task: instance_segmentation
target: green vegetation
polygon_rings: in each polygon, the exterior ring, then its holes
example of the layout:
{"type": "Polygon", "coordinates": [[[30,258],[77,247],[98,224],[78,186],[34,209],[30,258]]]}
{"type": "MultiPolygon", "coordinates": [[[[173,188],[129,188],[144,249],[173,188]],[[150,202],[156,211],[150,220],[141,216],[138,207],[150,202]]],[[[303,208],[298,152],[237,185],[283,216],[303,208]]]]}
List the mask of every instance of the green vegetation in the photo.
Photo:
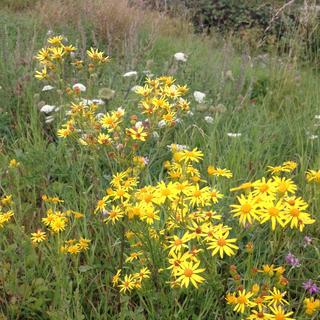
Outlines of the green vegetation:
{"type": "MultiPolygon", "coordinates": [[[[70,1],[0,1],[0,23],[2,27],[0,53],[0,196],[12,195],[14,216],[0,228],[0,319],[71,319],[247,319],[250,313],[248,307],[243,315],[236,313],[226,300],[227,293],[249,288],[256,281],[262,286],[262,280],[253,280],[252,268],[262,269],[263,265],[285,266],[289,285],[281,288],[290,304],[286,309],[294,319],[318,319],[319,305],[311,315],[306,314],[304,299],[311,296],[301,285],[310,278],[319,286],[319,213],[319,184],[306,183],[306,170],[320,170],[319,58],[317,40],[318,26],[311,7],[308,23],[297,24],[278,38],[267,37],[257,29],[221,34],[212,30],[210,34],[193,33],[192,23],[180,18],[127,6],[126,1],[70,1]],[[173,143],[201,150],[205,156],[198,166],[203,178],[225,195],[214,210],[221,214],[223,223],[232,227],[231,238],[237,238],[238,251],[233,257],[205,256],[205,247],[199,245],[204,255],[201,267],[207,270],[201,275],[207,280],[197,288],[170,288],[170,271],[158,272],[157,268],[170,267],[163,257],[169,250],[159,245],[149,254],[153,256],[152,264],[145,264],[151,271],[151,279],[142,289],[120,294],[117,286],[112,287],[112,279],[130,248],[125,242],[123,233],[133,225],[152,243],[146,235],[150,226],[129,220],[122,224],[104,223],[101,212],[94,214],[97,203],[105,194],[114,174],[133,166],[133,155],[128,153],[122,163],[107,152],[83,146],[77,142],[59,137],[57,133],[66,122],[66,114],[71,102],[63,86],[59,91],[43,91],[43,86],[51,83],[38,81],[34,76],[39,67],[36,55],[50,37],[62,34],[77,47],[81,59],[87,59],[86,49],[93,47],[103,51],[112,59],[96,77],[66,72],[71,84],[82,83],[89,87],[88,81],[94,79],[93,92],[81,93],[86,98],[102,98],[101,88],[108,88],[116,92],[99,111],[106,113],[123,107],[130,116],[138,114],[139,96],[130,90],[134,85],[144,86],[146,75],[156,78],[166,75],[175,78],[177,84],[188,86],[189,90],[185,96],[190,102],[190,113],[181,113],[182,122],[167,130],[153,129],[162,135],[160,141],[148,141],[137,149],[137,154],[151,160],[139,174],[139,188],[149,185],[156,186],[159,181],[168,182],[163,163],[172,159],[167,146],[173,143]],[[289,177],[298,185],[297,197],[302,197],[309,205],[307,211],[315,221],[302,230],[278,227],[274,232],[267,223],[243,227],[231,211],[230,205],[238,203],[235,193],[229,190],[245,182],[258,180],[267,175],[266,166],[277,166],[286,161],[295,161],[298,166],[289,177]],[[68,209],[83,213],[84,219],[71,219],[65,232],[56,235],[41,223],[49,208],[64,211],[68,209]],[[81,237],[91,240],[88,250],[74,255],[60,253],[61,241],[81,237]],[[206,171],[209,165],[232,170],[232,179],[210,177],[206,171]],[[35,245],[30,236],[39,228],[47,232],[48,240],[35,245]],[[45,104],[61,107],[51,120],[41,109],[45,104]],[[61,206],[43,201],[43,195],[63,199],[61,206]],[[193,94],[196,90],[206,94],[204,101],[198,104],[193,94]],[[295,266],[286,257],[290,252],[300,260],[299,266],[295,266]],[[173,56],[177,53],[185,53],[187,61],[179,61],[173,56]],[[137,71],[137,76],[122,77],[128,71],[137,71]],[[306,236],[313,240],[306,243],[306,236]]],[[[159,225],[171,209],[162,204],[159,225]]],[[[132,125],[129,119],[123,122],[128,129],[132,125]]],[[[1,212],[5,212],[6,205],[1,203],[1,212]]],[[[273,279],[268,282],[272,291],[273,279]]]]}

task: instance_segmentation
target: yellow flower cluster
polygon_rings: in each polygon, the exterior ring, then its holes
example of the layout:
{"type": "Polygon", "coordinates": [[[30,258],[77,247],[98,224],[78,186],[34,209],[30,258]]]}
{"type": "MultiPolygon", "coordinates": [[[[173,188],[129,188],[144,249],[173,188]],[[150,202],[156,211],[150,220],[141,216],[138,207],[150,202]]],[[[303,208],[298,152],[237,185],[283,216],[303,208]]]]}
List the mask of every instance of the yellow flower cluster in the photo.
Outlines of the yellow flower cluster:
{"type": "MultiPolygon", "coordinates": [[[[60,210],[56,206],[61,205],[64,201],[57,197],[50,197],[46,195],[42,195],[42,200],[47,204],[55,206],[48,209],[46,213],[46,217],[42,218],[42,222],[49,230],[51,234],[59,234],[65,230],[67,226],[72,227],[73,221],[85,217],[82,213],[76,211],[70,210],[60,210]]],[[[74,254],[87,250],[89,246],[90,240],[81,237],[79,241],[73,239],[65,241],[65,245],[60,248],[60,252],[74,254]]],[[[37,232],[31,233],[31,241],[35,245],[47,240],[47,233],[38,228],[37,232]]]]}
{"type": "Polygon", "coordinates": [[[0,230],[4,225],[4,224],[8,222],[12,217],[14,214],[14,213],[11,208],[12,204],[13,204],[12,197],[11,195],[5,195],[0,198],[0,230]]]}
{"type": "MultiPolygon", "coordinates": [[[[201,178],[199,170],[195,166],[203,157],[202,152],[197,149],[190,150],[186,149],[180,149],[175,145],[171,146],[173,152],[172,161],[165,163],[168,177],[168,181],[161,180],[155,185],[146,185],[141,188],[136,188],[139,184],[138,178],[132,175],[132,168],[114,175],[104,197],[98,201],[95,213],[100,212],[105,216],[104,222],[114,224],[119,223],[125,227],[127,239],[131,250],[127,255],[125,262],[141,269],[146,261],[151,261],[150,252],[156,248],[146,248],[145,244],[149,243],[165,254],[163,258],[163,268],[168,262],[169,266],[165,269],[170,270],[170,283],[172,287],[188,287],[190,283],[196,287],[205,280],[200,274],[205,270],[200,267],[202,255],[219,255],[221,259],[226,255],[234,255],[238,248],[235,244],[236,239],[229,237],[231,228],[219,222],[221,216],[213,209],[215,205],[222,196],[215,188],[209,186],[205,180],[201,178]],[[142,232],[139,226],[142,221],[142,232]]],[[[122,292],[130,291],[129,283],[134,283],[135,278],[128,275],[126,279],[119,279],[120,283],[126,282],[128,286],[122,292]]]]}
{"type": "Polygon", "coordinates": [[[290,317],[294,312],[286,310],[289,303],[285,298],[286,292],[282,289],[288,284],[288,280],[284,276],[285,268],[281,266],[277,267],[273,265],[264,265],[261,270],[254,269],[250,278],[251,286],[246,281],[246,288],[241,283],[241,277],[238,272],[236,266],[230,266],[230,272],[235,284],[238,288],[234,291],[230,291],[226,296],[226,300],[228,304],[233,306],[234,311],[241,314],[248,313],[247,320],[256,320],[261,319],[274,320],[278,319],[287,320],[294,320],[290,317]]]}
{"type": "MultiPolygon", "coordinates": [[[[306,225],[312,224],[316,221],[311,218],[310,214],[306,212],[308,205],[305,200],[296,195],[297,185],[289,178],[277,176],[273,176],[268,179],[264,177],[253,182],[247,182],[236,188],[231,189],[230,191],[245,190],[245,194],[238,196],[238,204],[231,205],[234,216],[239,218],[240,223],[244,226],[253,224],[254,220],[262,224],[267,222],[271,222],[272,231],[278,225],[284,228],[289,225],[291,229],[296,228],[302,231],[306,225]]],[[[293,161],[288,161],[281,168],[286,168],[286,172],[289,172],[288,162],[291,164],[291,170],[297,167],[293,161]]]]}
{"type": "Polygon", "coordinates": [[[308,182],[314,182],[318,184],[320,184],[320,170],[308,170],[306,173],[306,178],[308,182]]]}
{"type": "MultiPolygon", "coordinates": [[[[61,36],[55,36],[47,40],[48,46],[41,48],[35,58],[37,59],[42,69],[36,71],[35,77],[39,80],[48,80],[53,81],[58,80],[60,76],[65,76],[65,71],[66,66],[74,67],[78,70],[84,69],[85,62],[81,60],[76,58],[75,52],[77,49],[72,45],[67,45],[67,39],[61,36]]],[[[88,72],[93,72],[97,65],[106,63],[110,61],[110,57],[103,55],[105,54],[97,49],[92,48],[86,52],[89,59],[87,66],[88,72]]]]}
{"type": "Polygon", "coordinates": [[[320,299],[319,299],[312,297],[310,298],[305,298],[304,301],[305,313],[309,316],[313,316],[316,312],[320,311],[320,299]]]}

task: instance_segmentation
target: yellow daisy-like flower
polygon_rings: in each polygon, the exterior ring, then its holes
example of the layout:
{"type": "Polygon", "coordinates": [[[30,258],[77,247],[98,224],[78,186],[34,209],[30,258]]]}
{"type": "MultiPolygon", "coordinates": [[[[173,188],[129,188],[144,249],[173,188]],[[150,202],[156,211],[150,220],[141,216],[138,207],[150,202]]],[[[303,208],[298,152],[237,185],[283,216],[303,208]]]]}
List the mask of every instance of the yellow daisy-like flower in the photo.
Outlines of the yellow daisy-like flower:
{"type": "Polygon", "coordinates": [[[199,162],[203,157],[203,153],[199,150],[196,148],[192,149],[194,150],[182,150],[181,152],[181,156],[180,160],[186,162],[199,162]]]}
{"type": "Polygon", "coordinates": [[[264,297],[266,301],[269,301],[268,305],[271,306],[272,304],[275,308],[278,305],[290,304],[283,298],[285,296],[286,292],[281,292],[275,287],[273,287],[273,291],[269,290],[270,295],[268,295],[264,297]]]}
{"type": "Polygon", "coordinates": [[[124,279],[122,280],[120,285],[117,286],[120,288],[120,293],[126,293],[128,290],[129,292],[135,287],[135,283],[136,281],[133,276],[134,275],[125,275],[124,279]]]}
{"type": "Polygon", "coordinates": [[[181,285],[182,287],[186,287],[186,289],[189,285],[191,281],[194,287],[198,288],[198,284],[199,284],[203,283],[205,279],[198,274],[201,273],[205,271],[205,269],[201,268],[199,268],[200,262],[192,263],[194,262],[189,262],[183,261],[177,269],[175,274],[177,278],[177,280],[181,285]]]}
{"type": "Polygon", "coordinates": [[[228,256],[234,255],[236,250],[238,250],[238,248],[234,243],[238,240],[236,239],[228,239],[229,233],[229,231],[227,231],[222,235],[223,234],[218,234],[213,236],[213,239],[210,239],[209,245],[208,248],[209,250],[212,249],[212,256],[215,256],[218,252],[219,254],[222,259],[225,253],[228,256]]]}
{"type": "Polygon", "coordinates": [[[143,127],[138,127],[140,128],[131,128],[126,130],[127,135],[129,135],[133,140],[146,141],[148,134],[149,133],[145,132],[143,127]]]}
{"type": "Polygon", "coordinates": [[[243,195],[237,198],[239,202],[239,205],[230,205],[233,209],[230,211],[234,213],[233,217],[239,217],[239,220],[241,224],[245,226],[247,222],[251,224],[252,224],[254,220],[259,220],[259,218],[257,210],[258,205],[256,201],[256,198],[250,193],[247,198],[243,195]]]}
{"type": "Polygon", "coordinates": [[[216,168],[213,166],[209,166],[207,169],[207,171],[209,175],[225,177],[229,179],[232,178],[233,175],[231,171],[227,169],[217,168],[216,168]]]}
{"type": "Polygon", "coordinates": [[[283,200],[281,199],[276,202],[272,201],[267,201],[262,204],[262,207],[260,211],[261,219],[260,223],[262,224],[268,221],[271,221],[272,229],[273,230],[275,230],[277,223],[282,227],[286,226],[285,225],[285,213],[284,209],[285,209],[283,200]]]}
{"type": "Polygon", "coordinates": [[[244,290],[240,291],[239,289],[238,294],[236,297],[236,302],[235,306],[233,310],[237,312],[244,313],[246,307],[252,307],[256,304],[249,299],[253,296],[253,293],[251,292],[246,292],[245,288],[244,290]]]}
{"type": "Polygon", "coordinates": [[[314,182],[318,184],[320,184],[320,170],[308,170],[306,173],[306,178],[308,182],[314,182]]]}
{"type": "Polygon", "coordinates": [[[45,240],[46,240],[47,237],[45,232],[42,232],[40,229],[35,232],[36,233],[31,233],[31,239],[33,244],[36,244],[41,242],[45,240]]]}
{"type": "Polygon", "coordinates": [[[292,312],[286,312],[281,306],[277,307],[271,307],[270,305],[270,309],[272,312],[272,314],[267,314],[269,320],[294,320],[296,319],[289,317],[294,313],[292,312]]]}

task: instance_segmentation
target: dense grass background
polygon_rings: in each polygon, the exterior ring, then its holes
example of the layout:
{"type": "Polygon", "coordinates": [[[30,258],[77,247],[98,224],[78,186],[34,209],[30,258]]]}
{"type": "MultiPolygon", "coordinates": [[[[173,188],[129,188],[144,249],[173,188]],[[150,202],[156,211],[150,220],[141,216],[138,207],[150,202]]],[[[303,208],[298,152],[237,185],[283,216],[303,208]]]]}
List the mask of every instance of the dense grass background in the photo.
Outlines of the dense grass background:
{"type": "MultiPolygon", "coordinates": [[[[301,192],[307,200],[312,202],[311,210],[316,216],[320,206],[319,199],[305,183],[304,173],[307,168],[319,169],[320,165],[319,149],[320,121],[314,118],[319,113],[320,91],[319,73],[316,64],[306,61],[299,34],[287,35],[292,44],[289,50],[282,42],[259,49],[247,44],[256,42],[255,38],[247,40],[232,35],[223,37],[218,34],[207,36],[192,34],[188,23],[152,13],[139,12],[125,6],[125,1],[119,1],[112,7],[98,3],[85,6],[88,15],[83,15],[83,2],[76,8],[72,7],[72,1],[34,4],[30,1],[1,1],[0,14],[0,138],[0,182],[2,191],[13,195],[16,204],[15,217],[17,223],[0,232],[0,312],[2,319],[108,319],[115,310],[110,301],[112,290],[109,284],[115,252],[103,227],[91,214],[103,187],[107,185],[109,168],[102,160],[94,162],[91,154],[57,139],[55,133],[59,123],[46,124],[38,107],[39,101],[52,102],[41,90],[42,86],[33,77],[35,66],[34,55],[45,43],[48,30],[64,35],[81,50],[96,45],[111,55],[113,60],[102,79],[102,84],[115,90],[117,95],[108,108],[119,107],[134,108],[137,101],[135,96],[127,91],[134,85],[143,83],[144,70],[148,69],[156,75],[171,74],[181,83],[189,84],[193,114],[173,134],[167,141],[201,148],[205,155],[205,165],[212,163],[232,170],[235,178],[230,182],[221,182],[218,186],[223,192],[243,181],[260,178],[267,165],[277,165],[286,160],[298,161],[299,167],[295,179],[302,187],[301,192]],[[96,237],[85,261],[80,261],[81,266],[69,263],[70,272],[57,280],[53,275],[66,266],[63,261],[56,261],[44,251],[39,253],[32,246],[28,236],[40,222],[43,210],[40,199],[44,191],[49,194],[55,194],[64,199],[67,206],[86,213],[85,222],[79,227],[85,236],[94,232],[96,237]],[[206,107],[198,106],[191,95],[195,89],[207,93],[206,107]],[[172,58],[175,52],[188,53],[188,62],[179,64],[172,58]],[[8,160],[16,158],[23,165],[14,172],[7,169],[8,160]],[[139,75],[136,81],[122,77],[123,72],[137,70],[139,75]],[[207,114],[214,118],[212,125],[203,120],[207,114]],[[229,132],[243,134],[238,138],[228,137],[229,132]],[[112,13],[104,20],[104,14],[108,9],[112,13]],[[102,11],[95,22],[98,7],[102,11]]],[[[116,319],[237,319],[226,310],[223,296],[225,291],[221,284],[225,280],[217,277],[208,290],[191,291],[179,294],[162,291],[149,293],[148,297],[137,295],[132,299],[123,298],[123,306],[116,319]]],[[[300,272],[293,276],[293,290],[300,291],[295,285],[303,274],[307,278],[319,273],[319,266],[309,270],[308,261],[319,262],[318,248],[303,256],[302,235],[296,233],[294,248],[288,241],[277,261],[282,264],[285,252],[294,251],[305,262],[300,272]]],[[[150,168],[150,181],[157,181],[162,172],[162,163],[170,154],[161,154],[150,168]]],[[[319,223],[307,230],[315,237],[315,249],[319,244],[319,223]]],[[[258,262],[266,263],[275,248],[270,247],[271,252],[262,252],[257,255],[258,262]]],[[[261,245],[264,241],[263,235],[247,235],[261,245]]],[[[227,269],[227,262],[222,262],[221,269],[227,269]]]]}

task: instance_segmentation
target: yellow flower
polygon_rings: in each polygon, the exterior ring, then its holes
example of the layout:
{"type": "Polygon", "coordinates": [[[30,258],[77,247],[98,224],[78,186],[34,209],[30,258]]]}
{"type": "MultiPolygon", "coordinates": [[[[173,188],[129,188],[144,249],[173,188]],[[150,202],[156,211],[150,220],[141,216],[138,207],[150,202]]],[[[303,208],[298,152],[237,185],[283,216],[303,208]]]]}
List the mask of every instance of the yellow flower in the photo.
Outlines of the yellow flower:
{"type": "Polygon", "coordinates": [[[48,79],[49,77],[49,75],[48,75],[46,66],[45,65],[41,71],[36,71],[35,78],[37,78],[39,80],[48,79]]]}
{"type": "Polygon", "coordinates": [[[160,220],[160,218],[158,214],[157,214],[159,211],[155,209],[152,205],[148,205],[144,207],[140,217],[142,219],[140,220],[145,220],[149,225],[153,224],[155,220],[160,220]]]}
{"type": "Polygon", "coordinates": [[[2,228],[5,223],[9,221],[14,214],[12,210],[10,210],[5,213],[2,213],[0,210],[0,228],[2,228]]]}
{"type": "Polygon", "coordinates": [[[143,127],[138,127],[140,128],[131,128],[126,130],[127,135],[129,135],[133,140],[146,141],[146,137],[148,136],[147,132],[145,132],[143,127]]]}
{"type": "Polygon", "coordinates": [[[190,282],[192,283],[194,287],[198,288],[198,283],[201,284],[205,279],[199,275],[198,274],[203,272],[206,270],[202,268],[199,268],[200,262],[192,263],[194,262],[189,262],[183,261],[177,269],[175,275],[177,277],[177,281],[181,284],[182,287],[188,287],[190,282]]]}
{"type": "Polygon", "coordinates": [[[53,220],[50,224],[50,228],[51,228],[53,232],[58,233],[64,230],[65,230],[66,225],[67,221],[65,217],[55,216],[53,220]]]}
{"type": "Polygon", "coordinates": [[[253,183],[249,182],[247,182],[242,184],[238,187],[235,187],[230,189],[231,192],[235,191],[244,190],[251,189],[253,187],[253,183]]]}
{"type": "Polygon", "coordinates": [[[313,315],[316,311],[320,309],[320,300],[312,297],[310,298],[305,298],[304,301],[305,313],[308,315],[313,315]]]}
{"type": "Polygon", "coordinates": [[[78,243],[79,249],[83,251],[87,251],[89,247],[90,241],[91,243],[91,240],[83,238],[80,238],[79,242],[78,243]]]}
{"type": "Polygon", "coordinates": [[[60,36],[55,36],[50,38],[47,40],[49,44],[51,44],[57,46],[61,45],[61,43],[63,40],[64,39],[63,36],[59,35],[60,36]]]}
{"type": "Polygon", "coordinates": [[[140,255],[141,256],[142,255],[142,251],[138,251],[140,252],[135,252],[131,253],[129,257],[126,258],[125,262],[131,262],[138,259],[140,255]]]}
{"type": "Polygon", "coordinates": [[[108,215],[106,219],[104,220],[106,223],[111,221],[113,225],[117,221],[124,216],[124,211],[118,206],[112,206],[112,209],[107,211],[107,215],[108,215]]]}
{"type": "Polygon", "coordinates": [[[292,312],[288,312],[286,313],[284,309],[281,306],[277,307],[271,307],[270,305],[270,309],[272,312],[272,314],[266,314],[269,318],[267,319],[272,320],[295,320],[294,318],[290,318],[290,316],[294,313],[292,312]]]}
{"type": "Polygon", "coordinates": [[[203,153],[199,150],[196,148],[192,149],[194,150],[186,150],[186,149],[181,151],[181,156],[180,161],[185,161],[186,163],[190,161],[191,162],[199,162],[203,157],[203,153]]]}
{"type": "Polygon", "coordinates": [[[229,231],[226,231],[225,234],[221,235],[218,234],[213,236],[213,240],[212,238],[209,243],[208,249],[212,249],[212,256],[215,256],[218,252],[223,259],[224,253],[229,256],[233,255],[236,253],[233,251],[238,250],[238,248],[234,243],[238,240],[236,239],[227,239],[229,235],[229,231]]]}
{"type": "Polygon", "coordinates": [[[120,282],[121,269],[118,269],[116,274],[112,277],[112,282],[114,288],[117,284],[118,286],[119,280],[120,282]]]}
{"type": "Polygon", "coordinates": [[[134,275],[125,275],[124,279],[118,287],[120,288],[120,293],[126,293],[128,291],[130,292],[135,286],[135,280],[133,276],[134,275]]]}
{"type": "Polygon", "coordinates": [[[285,225],[285,218],[284,203],[281,199],[275,203],[273,202],[275,201],[269,201],[263,202],[260,214],[261,215],[261,219],[260,223],[262,224],[268,221],[271,221],[272,229],[273,230],[275,230],[277,223],[282,227],[286,226],[285,225]]]}
{"type": "Polygon", "coordinates": [[[189,232],[187,232],[181,237],[179,237],[175,235],[173,236],[171,242],[170,240],[168,248],[171,248],[169,252],[169,255],[173,255],[171,254],[174,253],[178,252],[183,248],[188,248],[187,243],[191,238],[189,232]]]}
{"type": "Polygon", "coordinates": [[[308,182],[314,182],[318,184],[320,184],[320,170],[308,170],[306,173],[306,178],[308,182]]]}
{"type": "Polygon", "coordinates": [[[281,195],[289,193],[295,193],[297,189],[297,187],[291,179],[282,178],[278,177],[273,177],[275,184],[277,190],[281,195]]]}
{"type": "Polygon", "coordinates": [[[220,176],[228,178],[228,179],[233,177],[231,176],[233,176],[231,171],[227,169],[216,168],[212,166],[209,166],[207,169],[207,171],[209,175],[220,176]]]}
{"type": "Polygon", "coordinates": [[[250,300],[250,299],[253,295],[253,293],[251,292],[246,293],[246,291],[245,289],[241,291],[239,289],[238,294],[238,295],[236,298],[236,304],[233,310],[237,312],[244,313],[246,307],[251,307],[255,306],[255,303],[251,301],[250,300]]]}
{"type": "Polygon", "coordinates": [[[46,240],[47,236],[46,238],[46,233],[41,231],[40,229],[38,230],[36,231],[38,232],[32,233],[31,234],[31,239],[33,244],[39,243],[45,240],[46,240]]]}
{"type": "Polygon", "coordinates": [[[256,198],[250,193],[247,198],[243,195],[237,198],[239,202],[239,205],[231,205],[234,218],[235,217],[239,217],[239,220],[242,225],[245,226],[247,222],[251,224],[252,224],[254,220],[259,220],[259,218],[257,210],[258,205],[256,201],[256,198]]]}
{"type": "Polygon", "coordinates": [[[269,301],[268,306],[272,305],[275,307],[280,304],[281,305],[285,304],[289,304],[283,297],[285,296],[286,292],[281,293],[276,287],[273,287],[273,291],[269,290],[270,295],[268,295],[264,297],[266,301],[269,301]]]}
{"type": "Polygon", "coordinates": [[[9,168],[16,168],[20,166],[20,163],[15,159],[11,159],[13,160],[10,160],[9,164],[9,168]]]}

